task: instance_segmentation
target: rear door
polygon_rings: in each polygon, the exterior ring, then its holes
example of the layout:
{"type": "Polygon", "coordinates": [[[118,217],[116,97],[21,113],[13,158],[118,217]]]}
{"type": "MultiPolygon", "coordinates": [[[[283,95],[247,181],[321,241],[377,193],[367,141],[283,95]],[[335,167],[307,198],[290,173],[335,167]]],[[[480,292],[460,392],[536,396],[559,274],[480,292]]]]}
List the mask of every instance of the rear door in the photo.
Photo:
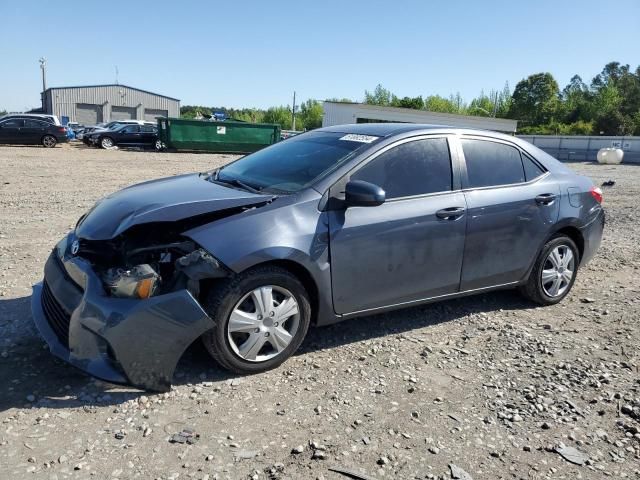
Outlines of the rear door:
{"type": "Polygon", "coordinates": [[[460,290],[465,291],[513,283],[523,279],[545,239],[549,236],[559,214],[559,188],[544,168],[511,143],[482,137],[462,136],[459,142],[464,156],[463,186],[468,212],[466,221],[467,227],[460,290]]]}
{"type": "MultiPolygon", "coordinates": [[[[402,142],[373,155],[372,159],[344,180],[362,180],[381,186],[386,192],[386,203],[375,207],[348,207],[328,212],[330,233],[331,270],[334,305],[335,312],[342,314],[373,309],[458,292],[463,254],[466,222],[464,196],[459,189],[458,168],[453,169],[447,137],[426,137],[402,142]],[[444,217],[443,210],[458,209],[456,214],[444,217]]],[[[334,188],[345,190],[340,181],[334,188]]],[[[339,193],[332,188],[331,194],[337,198],[339,193]]]]}
{"type": "Polygon", "coordinates": [[[42,120],[29,119],[25,119],[24,127],[21,130],[21,135],[25,143],[39,144],[43,136],[47,133],[48,129],[52,126],[52,124],[42,120]]]}
{"type": "Polygon", "coordinates": [[[15,143],[21,143],[20,136],[20,130],[24,124],[24,120],[20,119],[13,118],[0,122],[0,143],[8,144],[15,143]]]}
{"type": "Polygon", "coordinates": [[[154,145],[157,139],[157,127],[150,125],[140,125],[141,141],[146,146],[154,145]]]}

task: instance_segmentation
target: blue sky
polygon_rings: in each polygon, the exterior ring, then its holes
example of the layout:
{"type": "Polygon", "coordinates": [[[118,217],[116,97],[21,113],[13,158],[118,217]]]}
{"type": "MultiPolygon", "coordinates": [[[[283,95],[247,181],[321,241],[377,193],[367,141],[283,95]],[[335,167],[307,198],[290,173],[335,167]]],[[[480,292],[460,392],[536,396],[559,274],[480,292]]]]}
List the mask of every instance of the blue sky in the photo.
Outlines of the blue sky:
{"type": "Polygon", "coordinates": [[[299,99],[339,97],[361,100],[365,89],[373,90],[379,82],[400,96],[460,93],[468,101],[483,89],[502,88],[506,80],[512,88],[525,76],[540,71],[551,71],[562,88],[576,72],[589,81],[609,61],[616,60],[636,67],[640,62],[640,0],[445,1],[299,1],[119,1],[4,1],[0,1],[0,62],[0,109],[17,110],[39,106],[41,83],[38,58],[44,55],[48,61],[48,86],[83,85],[114,83],[117,64],[121,83],[179,98],[182,103],[238,107],[260,107],[290,103],[292,91],[296,89],[299,99]]]}

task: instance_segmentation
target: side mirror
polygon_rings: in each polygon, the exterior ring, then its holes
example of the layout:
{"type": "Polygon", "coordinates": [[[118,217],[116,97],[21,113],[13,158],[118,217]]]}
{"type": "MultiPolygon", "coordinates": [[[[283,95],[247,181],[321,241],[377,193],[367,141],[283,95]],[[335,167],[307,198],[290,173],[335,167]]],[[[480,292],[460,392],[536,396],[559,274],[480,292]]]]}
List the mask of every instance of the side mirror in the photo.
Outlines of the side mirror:
{"type": "Polygon", "coordinates": [[[384,203],[386,195],[384,190],[380,187],[374,184],[360,180],[353,180],[346,183],[345,194],[345,201],[347,206],[377,206],[384,203]]]}

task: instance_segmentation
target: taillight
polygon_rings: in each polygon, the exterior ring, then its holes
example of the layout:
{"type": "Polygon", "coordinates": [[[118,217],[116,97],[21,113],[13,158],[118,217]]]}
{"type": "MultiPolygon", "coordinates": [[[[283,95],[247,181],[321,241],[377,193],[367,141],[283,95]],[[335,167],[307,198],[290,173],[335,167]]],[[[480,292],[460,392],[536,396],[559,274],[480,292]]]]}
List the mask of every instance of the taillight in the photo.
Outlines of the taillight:
{"type": "Polygon", "coordinates": [[[590,192],[593,197],[598,203],[602,203],[603,199],[603,197],[602,190],[598,187],[593,186],[590,190],[590,192]]]}
{"type": "Polygon", "coordinates": [[[66,133],[66,128],[64,127],[58,127],[58,132],[61,133],[66,133]]]}

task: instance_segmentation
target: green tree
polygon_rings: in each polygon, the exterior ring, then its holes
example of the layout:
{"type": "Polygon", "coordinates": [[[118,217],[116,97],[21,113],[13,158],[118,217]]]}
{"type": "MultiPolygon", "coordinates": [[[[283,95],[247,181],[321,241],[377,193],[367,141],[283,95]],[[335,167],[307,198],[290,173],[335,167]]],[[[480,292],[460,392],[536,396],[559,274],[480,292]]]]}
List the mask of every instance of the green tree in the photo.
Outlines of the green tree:
{"type": "Polygon", "coordinates": [[[270,107],[266,111],[263,118],[263,122],[268,123],[272,123],[279,124],[283,130],[290,130],[292,127],[291,109],[289,105],[285,106],[270,107]]]}
{"type": "Polygon", "coordinates": [[[447,113],[459,113],[459,107],[458,103],[455,98],[450,98],[448,99],[438,95],[432,95],[425,98],[424,102],[426,110],[434,112],[447,113]]]}
{"type": "Polygon", "coordinates": [[[386,89],[380,84],[378,84],[372,93],[366,90],[365,91],[365,96],[364,103],[373,105],[388,106],[392,105],[392,95],[390,91],[386,89]]]}
{"type": "Polygon", "coordinates": [[[296,128],[300,130],[304,129],[309,130],[322,127],[323,109],[321,102],[310,99],[300,105],[300,111],[298,114],[296,121],[296,128]]]}
{"type": "Polygon", "coordinates": [[[424,101],[422,96],[414,97],[410,97],[406,96],[401,98],[399,98],[394,95],[391,102],[392,106],[397,107],[415,109],[420,110],[424,108],[424,101]]]}
{"type": "Polygon", "coordinates": [[[559,105],[559,88],[557,83],[553,76],[549,73],[536,73],[522,80],[517,84],[512,97],[512,102],[509,112],[510,117],[521,121],[526,125],[539,125],[552,122],[558,111],[559,105]]]}

